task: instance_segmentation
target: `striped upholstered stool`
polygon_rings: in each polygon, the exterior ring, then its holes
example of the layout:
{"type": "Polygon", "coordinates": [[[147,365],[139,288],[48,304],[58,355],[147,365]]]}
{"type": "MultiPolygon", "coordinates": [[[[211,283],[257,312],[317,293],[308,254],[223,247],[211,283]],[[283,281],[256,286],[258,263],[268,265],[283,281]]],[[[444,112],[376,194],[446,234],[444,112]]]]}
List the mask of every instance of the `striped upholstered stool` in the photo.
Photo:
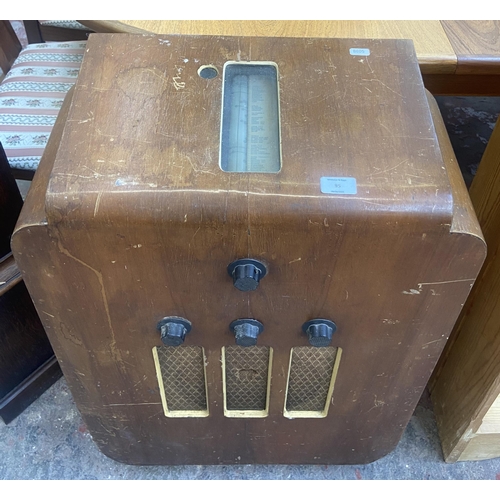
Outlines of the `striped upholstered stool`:
{"type": "Polygon", "coordinates": [[[76,81],[87,42],[81,41],[53,42],[29,45],[22,50],[0,85],[0,142],[3,146],[14,174],[18,179],[31,179],[38,165],[66,93],[76,81]]]}

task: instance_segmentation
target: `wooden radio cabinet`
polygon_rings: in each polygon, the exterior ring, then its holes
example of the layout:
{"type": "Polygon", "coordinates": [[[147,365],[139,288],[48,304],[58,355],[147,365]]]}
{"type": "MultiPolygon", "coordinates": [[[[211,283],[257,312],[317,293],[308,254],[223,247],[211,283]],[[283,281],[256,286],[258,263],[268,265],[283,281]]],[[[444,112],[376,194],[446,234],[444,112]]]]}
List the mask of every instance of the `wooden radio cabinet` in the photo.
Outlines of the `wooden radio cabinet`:
{"type": "Polygon", "coordinates": [[[12,238],[14,253],[79,409],[97,445],[109,457],[132,464],[320,463],[349,464],[374,461],[394,449],[423,391],[485,257],[486,248],[436,104],[425,91],[411,41],[95,34],[89,39],[79,79],[66,100],[12,238]]]}

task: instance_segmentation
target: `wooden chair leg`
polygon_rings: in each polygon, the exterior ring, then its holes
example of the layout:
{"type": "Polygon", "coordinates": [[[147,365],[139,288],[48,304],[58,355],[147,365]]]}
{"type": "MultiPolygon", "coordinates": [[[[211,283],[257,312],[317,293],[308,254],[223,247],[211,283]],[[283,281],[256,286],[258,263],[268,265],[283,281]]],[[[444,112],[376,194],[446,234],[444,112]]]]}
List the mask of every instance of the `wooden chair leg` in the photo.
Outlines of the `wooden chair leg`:
{"type": "Polygon", "coordinates": [[[40,26],[37,20],[25,20],[23,21],[28,41],[29,44],[36,43],[43,43],[44,41],[40,30],[40,26]]]}

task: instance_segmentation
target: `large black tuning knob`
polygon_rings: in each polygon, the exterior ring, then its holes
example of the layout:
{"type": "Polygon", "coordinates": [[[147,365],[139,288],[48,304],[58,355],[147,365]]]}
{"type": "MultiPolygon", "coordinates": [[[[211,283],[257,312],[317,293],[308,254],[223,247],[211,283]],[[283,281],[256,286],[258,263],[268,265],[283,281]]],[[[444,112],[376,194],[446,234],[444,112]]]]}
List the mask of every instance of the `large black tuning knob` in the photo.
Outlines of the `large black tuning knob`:
{"type": "Polygon", "coordinates": [[[315,319],[305,323],[302,327],[303,332],[307,334],[310,344],[315,347],[325,347],[329,345],[332,339],[333,334],[337,328],[334,322],[324,319],[315,319]]]}
{"type": "Polygon", "coordinates": [[[241,291],[252,291],[257,288],[260,280],[265,276],[267,271],[264,264],[254,259],[240,259],[230,264],[227,269],[229,274],[233,279],[233,283],[236,288],[241,291]]]}
{"type": "Polygon", "coordinates": [[[264,330],[263,324],[256,320],[252,319],[240,319],[233,321],[230,325],[230,330],[234,333],[237,345],[245,347],[257,345],[257,337],[264,330]]]}
{"type": "Polygon", "coordinates": [[[190,332],[191,328],[191,323],[184,318],[172,316],[174,317],[165,317],[158,323],[157,328],[161,333],[161,339],[164,344],[168,346],[179,346],[184,342],[186,334],[190,332]]]}

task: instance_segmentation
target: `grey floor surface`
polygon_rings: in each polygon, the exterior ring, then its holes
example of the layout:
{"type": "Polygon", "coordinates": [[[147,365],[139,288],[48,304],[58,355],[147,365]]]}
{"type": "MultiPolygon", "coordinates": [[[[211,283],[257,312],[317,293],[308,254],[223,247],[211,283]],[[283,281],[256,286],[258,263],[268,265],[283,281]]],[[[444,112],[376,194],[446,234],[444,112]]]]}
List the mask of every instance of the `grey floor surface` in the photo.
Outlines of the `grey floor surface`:
{"type": "Polygon", "coordinates": [[[371,464],[354,466],[334,466],[312,465],[293,466],[285,465],[183,466],[130,466],[113,461],[101,453],[93,442],[80,416],[65,382],[62,378],[47,391],[21,415],[7,426],[0,422],[0,479],[218,479],[293,479],[314,480],[333,479],[350,480],[365,479],[394,480],[399,479],[422,480],[475,480],[500,479],[500,458],[492,460],[446,464],[443,460],[433,412],[426,396],[422,398],[396,449],[385,457],[371,464]]]}
{"type": "MultiPolygon", "coordinates": [[[[279,465],[190,466],[131,466],[118,463],[108,458],[98,450],[80,416],[64,379],[60,379],[22,414],[7,426],[0,419],[0,479],[133,479],[258,479],[351,480],[368,479],[399,480],[500,480],[500,458],[482,461],[446,464],[443,459],[432,406],[426,393],[422,397],[396,449],[385,457],[371,464],[354,466],[332,466],[310,465],[297,466],[279,465]]],[[[470,185],[500,110],[500,98],[439,97],[438,102],[466,182],[470,185]]]]}

